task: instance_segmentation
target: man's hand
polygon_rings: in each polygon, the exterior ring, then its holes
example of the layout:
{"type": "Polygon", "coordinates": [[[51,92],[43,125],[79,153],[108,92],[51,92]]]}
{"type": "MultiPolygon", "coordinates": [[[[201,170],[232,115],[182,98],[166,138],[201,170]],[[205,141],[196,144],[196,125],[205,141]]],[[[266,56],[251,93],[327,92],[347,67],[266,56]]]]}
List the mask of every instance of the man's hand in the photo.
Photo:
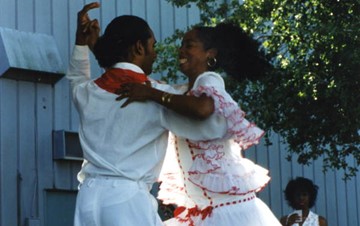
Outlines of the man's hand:
{"type": "Polygon", "coordinates": [[[91,50],[93,50],[93,48],[96,42],[99,37],[100,29],[97,19],[91,20],[88,15],[88,11],[95,8],[99,8],[100,6],[101,5],[97,2],[93,2],[88,4],[84,6],[82,10],[78,12],[77,24],[76,39],[76,45],[88,45],[91,50]]]}
{"type": "Polygon", "coordinates": [[[293,213],[295,214],[290,215],[287,222],[287,225],[293,225],[294,223],[298,223],[303,222],[303,220],[301,216],[300,217],[297,213],[293,213]]]}

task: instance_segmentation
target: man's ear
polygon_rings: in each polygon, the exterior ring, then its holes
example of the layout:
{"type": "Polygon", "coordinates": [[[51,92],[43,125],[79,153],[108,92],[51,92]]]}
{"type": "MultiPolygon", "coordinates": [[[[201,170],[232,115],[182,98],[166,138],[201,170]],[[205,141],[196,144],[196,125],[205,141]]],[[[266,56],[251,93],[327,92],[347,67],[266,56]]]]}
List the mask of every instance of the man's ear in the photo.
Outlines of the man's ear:
{"type": "Polygon", "coordinates": [[[145,53],[145,48],[143,44],[139,39],[135,44],[134,47],[135,54],[140,55],[144,55],[145,53]]]}

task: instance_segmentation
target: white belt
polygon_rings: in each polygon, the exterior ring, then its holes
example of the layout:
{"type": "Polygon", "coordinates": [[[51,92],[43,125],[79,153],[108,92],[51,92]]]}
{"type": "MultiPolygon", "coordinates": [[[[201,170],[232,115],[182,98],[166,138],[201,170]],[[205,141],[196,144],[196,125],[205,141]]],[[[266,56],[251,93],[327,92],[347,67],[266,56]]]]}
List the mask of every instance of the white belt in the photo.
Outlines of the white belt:
{"type": "Polygon", "coordinates": [[[91,186],[96,181],[97,181],[99,185],[116,187],[121,186],[126,186],[126,184],[132,184],[136,183],[141,188],[150,191],[152,187],[152,185],[147,183],[143,181],[130,180],[132,179],[122,177],[114,176],[96,175],[92,175],[86,174],[85,179],[82,184],[84,185],[91,186]]]}

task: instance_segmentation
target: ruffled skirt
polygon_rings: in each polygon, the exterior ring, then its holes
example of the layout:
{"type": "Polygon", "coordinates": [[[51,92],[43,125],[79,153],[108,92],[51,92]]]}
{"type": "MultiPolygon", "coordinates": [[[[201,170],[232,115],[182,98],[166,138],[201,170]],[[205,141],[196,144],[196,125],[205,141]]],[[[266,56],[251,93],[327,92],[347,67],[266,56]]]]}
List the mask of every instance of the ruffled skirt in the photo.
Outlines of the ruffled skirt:
{"type": "Polygon", "coordinates": [[[164,163],[160,179],[162,181],[158,197],[164,204],[174,204],[178,207],[174,213],[174,217],[164,222],[168,226],[237,226],[282,226],[266,204],[256,197],[256,193],[263,189],[269,181],[268,170],[241,156],[241,149],[235,141],[231,140],[223,140],[207,142],[191,142],[190,140],[173,137],[169,140],[169,144],[164,163]]]}

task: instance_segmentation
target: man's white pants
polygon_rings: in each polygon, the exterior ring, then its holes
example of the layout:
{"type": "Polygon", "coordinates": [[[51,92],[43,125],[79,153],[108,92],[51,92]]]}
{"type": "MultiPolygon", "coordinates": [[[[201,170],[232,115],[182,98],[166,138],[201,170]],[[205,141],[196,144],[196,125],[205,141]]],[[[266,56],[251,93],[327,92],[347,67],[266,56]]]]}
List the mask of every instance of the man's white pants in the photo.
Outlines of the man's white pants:
{"type": "Polygon", "coordinates": [[[138,182],[116,177],[91,177],[86,179],[81,186],[77,196],[75,213],[74,226],[159,226],[163,225],[161,220],[157,212],[157,200],[150,194],[148,186],[143,182],[138,182]]]}

